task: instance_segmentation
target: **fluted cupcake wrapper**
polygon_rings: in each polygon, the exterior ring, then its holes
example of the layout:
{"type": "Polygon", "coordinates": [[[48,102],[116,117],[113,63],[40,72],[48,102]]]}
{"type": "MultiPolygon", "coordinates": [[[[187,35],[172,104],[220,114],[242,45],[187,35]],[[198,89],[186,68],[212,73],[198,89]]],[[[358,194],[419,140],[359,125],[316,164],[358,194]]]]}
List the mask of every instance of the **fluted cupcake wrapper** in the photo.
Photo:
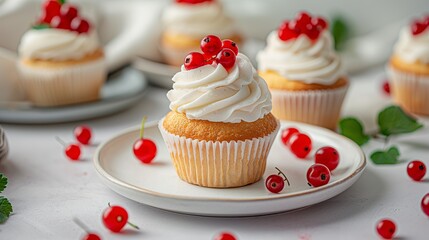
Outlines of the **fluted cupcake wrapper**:
{"type": "Polygon", "coordinates": [[[391,84],[391,90],[394,100],[406,110],[412,113],[424,115],[429,115],[429,75],[419,75],[411,73],[403,72],[395,69],[391,67],[387,67],[387,71],[389,75],[389,80],[391,84]]]}
{"type": "Polygon", "coordinates": [[[93,101],[99,99],[101,88],[106,78],[106,68],[104,59],[61,67],[40,67],[28,65],[21,62],[19,68],[24,87],[27,95],[34,105],[43,107],[65,105],[93,101]]]}
{"type": "Polygon", "coordinates": [[[267,157],[271,147],[279,129],[279,123],[275,131],[264,137],[256,138],[243,141],[210,141],[193,139],[175,135],[168,132],[163,126],[163,118],[159,124],[159,128],[165,142],[169,151],[179,177],[183,180],[189,183],[206,187],[218,188],[241,187],[259,181],[265,172],[267,157]]]}
{"type": "Polygon", "coordinates": [[[0,162],[2,162],[7,156],[9,151],[9,147],[8,144],[4,130],[3,130],[0,125],[0,162]]]}
{"type": "Polygon", "coordinates": [[[272,113],[278,119],[302,122],[327,128],[332,130],[336,129],[337,124],[340,114],[343,101],[348,89],[348,84],[342,87],[333,89],[296,91],[278,90],[269,89],[272,95],[272,102],[273,106],[272,113]]]}

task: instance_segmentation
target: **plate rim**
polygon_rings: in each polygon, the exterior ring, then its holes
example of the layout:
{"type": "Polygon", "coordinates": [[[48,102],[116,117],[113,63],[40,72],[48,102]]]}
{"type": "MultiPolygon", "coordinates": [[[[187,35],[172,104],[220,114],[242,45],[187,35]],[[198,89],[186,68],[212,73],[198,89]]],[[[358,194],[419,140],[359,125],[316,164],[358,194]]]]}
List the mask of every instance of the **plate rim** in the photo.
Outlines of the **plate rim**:
{"type": "MultiPolygon", "coordinates": [[[[202,197],[179,196],[172,194],[161,193],[157,192],[130,184],[116,178],[103,169],[101,165],[100,153],[105,147],[107,145],[118,138],[131,133],[140,129],[140,126],[134,126],[126,129],[113,136],[98,146],[93,158],[93,164],[99,176],[112,183],[126,189],[131,189],[135,191],[153,196],[175,200],[198,201],[227,202],[252,202],[274,200],[298,197],[305,195],[308,195],[334,188],[353,179],[361,174],[365,168],[367,164],[366,156],[359,146],[351,140],[337,133],[337,135],[358,150],[361,161],[356,169],[347,177],[320,187],[308,189],[306,190],[293,193],[274,195],[269,195],[261,197],[251,198],[246,199],[224,198],[202,197]]],[[[292,123],[302,125],[306,127],[315,128],[320,131],[330,134],[336,134],[333,131],[312,125],[297,122],[287,121],[281,121],[281,123],[292,123]]],[[[157,127],[159,121],[151,121],[146,124],[145,128],[157,127]]]]}

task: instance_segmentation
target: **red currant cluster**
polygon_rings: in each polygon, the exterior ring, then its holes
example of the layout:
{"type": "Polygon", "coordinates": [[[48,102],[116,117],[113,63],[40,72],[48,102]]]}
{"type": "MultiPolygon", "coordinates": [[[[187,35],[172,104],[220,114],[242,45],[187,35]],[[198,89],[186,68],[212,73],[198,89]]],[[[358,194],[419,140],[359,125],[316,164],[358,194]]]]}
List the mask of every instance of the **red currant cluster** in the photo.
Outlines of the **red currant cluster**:
{"type": "MultiPolygon", "coordinates": [[[[81,152],[81,148],[80,145],[76,144],[67,144],[59,138],[57,136],[57,141],[61,143],[64,147],[64,151],[66,156],[71,160],[75,161],[80,159],[81,152]]],[[[88,145],[90,141],[92,135],[91,130],[88,126],[82,125],[83,126],[79,126],[74,129],[74,135],[76,139],[79,143],[84,145],[88,145]]]]}
{"type": "Polygon", "coordinates": [[[426,15],[426,16],[420,19],[418,19],[412,22],[411,27],[411,31],[414,36],[416,36],[421,34],[428,29],[429,29],[429,15],[426,15]]]}
{"type": "Polygon", "coordinates": [[[213,63],[220,64],[228,71],[234,66],[238,52],[238,47],[236,43],[228,39],[222,41],[219,37],[212,35],[207,35],[201,42],[200,47],[203,53],[195,52],[191,52],[185,57],[184,64],[185,69],[189,70],[213,63]]]}
{"type": "Polygon", "coordinates": [[[328,23],[324,18],[320,17],[312,17],[309,13],[305,12],[301,12],[296,15],[295,19],[289,21],[289,20],[284,21],[278,30],[278,35],[281,40],[286,41],[298,38],[302,34],[306,35],[310,39],[314,41],[318,39],[322,31],[328,28],[328,23]]]}
{"type": "Polygon", "coordinates": [[[206,2],[211,2],[214,0],[176,0],[177,3],[190,4],[198,4],[206,2]]]}
{"type": "Polygon", "coordinates": [[[47,25],[53,28],[68,30],[77,32],[80,34],[89,32],[90,28],[89,22],[85,19],[79,16],[78,8],[71,4],[65,2],[65,0],[45,0],[42,6],[42,15],[36,24],[41,25],[47,25]]]}

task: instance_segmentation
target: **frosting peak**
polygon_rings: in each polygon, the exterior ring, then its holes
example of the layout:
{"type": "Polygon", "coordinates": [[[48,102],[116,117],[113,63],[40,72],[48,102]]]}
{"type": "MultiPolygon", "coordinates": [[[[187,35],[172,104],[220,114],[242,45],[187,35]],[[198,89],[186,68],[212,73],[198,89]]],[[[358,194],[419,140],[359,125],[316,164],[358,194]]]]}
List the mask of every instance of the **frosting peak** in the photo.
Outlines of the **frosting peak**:
{"type": "Polygon", "coordinates": [[[201,67],[187,71],[184,67],[173,78],[173,89],[167,93],[167,97],[171,102],[170,109],[185,114],[190,119],[206,120],[214,122],[224,122],[237,123],[242,121],[253,122],[263,117],[271,111],[272,106],[270,93],[264,80],[260,78],[247,57],[239,53],[237,56],[235,66],[228,72],[221,64],[205,65],[201,67]]]}
{"type": "Polygon", "coordinates": [[[284,77],[290,80],[297,81],[301,81],[310,84],[314,83],[328,85],[335,83],[344,73],[340,58],[333,48],[333,40],[331,34],[327,31],[323,31],[318,39],[314,41],[310,40],[306,35],[301,35],[294,39],[286,41],[282,41],[278,36],[277,31],[272,31],[267,38],[267,47],[258,54],[257,58],[259,66],[259,70],[263,71],[272,70],[277,72],[284,77]]]}
{"type": "Polygon", "coordinates": [[[398,56],[403,60],[409,63],[422,62],[420,63],[429,64],[429,29],[417,35],[413,35],[408,25],[401,30],[399,39],[394,48],[394,53],[398,56]]]}

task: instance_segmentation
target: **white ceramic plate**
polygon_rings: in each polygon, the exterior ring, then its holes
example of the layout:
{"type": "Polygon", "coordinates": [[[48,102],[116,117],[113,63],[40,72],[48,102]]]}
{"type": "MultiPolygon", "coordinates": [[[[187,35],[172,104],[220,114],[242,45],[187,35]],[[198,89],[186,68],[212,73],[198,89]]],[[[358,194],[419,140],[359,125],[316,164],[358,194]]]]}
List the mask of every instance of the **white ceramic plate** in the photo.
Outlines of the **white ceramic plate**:
{"type": "Polygon", "coordinates": [[[37,124],[68,122],[94,118],[108,115],[125,109],[131,106],[139,100],[143,95],[148,86],[148,82],[145,77],[141,72],[130,67],[127,67],[109,76],[108,80],[102,88],[101,99],[98,101],[67,106],[61,107],[40,108],[31,106],[30,102],[8,102],[0,104],[0,122],[14,123],[37,124]]]}
{"type": "Polygon", "coordinates": [[[312,205],[326,200],[333,197],[347,189],[358,179],[365,167],[366,163],[364,154],[356,144],[346,138],[328,130],[313,126],[290,122],[283,122],[281,127],[294,126],[307,133],[312,137],[314,144],[313,155],[315,149],[327,145],[335,147],[339,152],[341,159],[339,166],[333,171],[330,183],[318,188],[312,188],[307,185],[305,171],[314,161],[309,159],[305,160],[298,160],[283,146],[278,136],[270,153],[264,178],[271,174],[276,174],[275,166],[281,168],[289,179],[291,186],[286,188],[279,194],[273,194],[267,191],[264,186],[264,180],[244,187],[227,189],[214,189],[195,186],[180,180],[176,173],[165,145],[160,134],[156,123],[149,124],[145,130],[145,137],[154,140],[158,147],[158,154],[152,164],[146,165],[142,164],[133,156],[132,145],[139,135],[139,129],[137,128],[126,131],[100,145],[94,157],[95,168],[103,182],[114,191],[128,198],[141,203],[158,208],[181,213],[209,216],[245,216],[269,214],[297,209],[312,205]]]}

